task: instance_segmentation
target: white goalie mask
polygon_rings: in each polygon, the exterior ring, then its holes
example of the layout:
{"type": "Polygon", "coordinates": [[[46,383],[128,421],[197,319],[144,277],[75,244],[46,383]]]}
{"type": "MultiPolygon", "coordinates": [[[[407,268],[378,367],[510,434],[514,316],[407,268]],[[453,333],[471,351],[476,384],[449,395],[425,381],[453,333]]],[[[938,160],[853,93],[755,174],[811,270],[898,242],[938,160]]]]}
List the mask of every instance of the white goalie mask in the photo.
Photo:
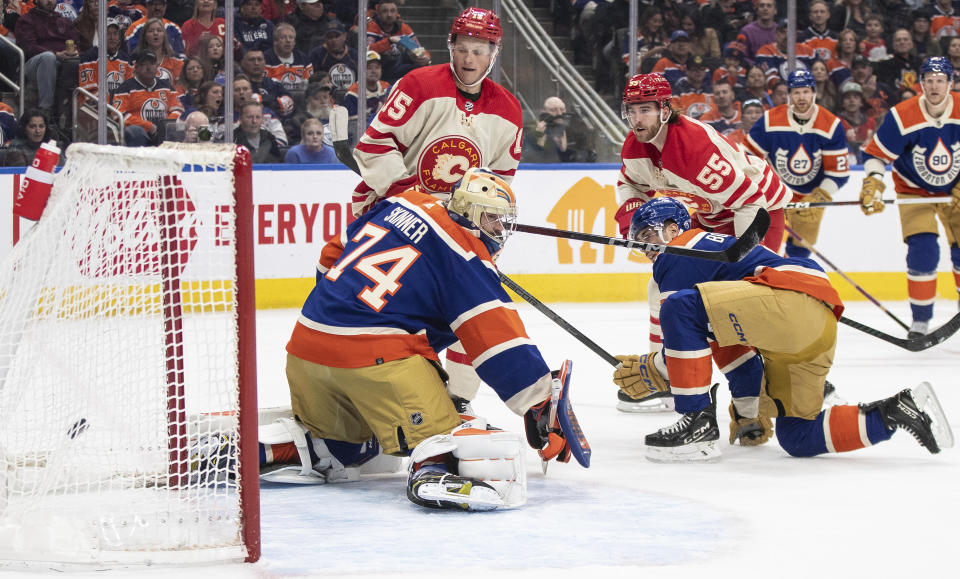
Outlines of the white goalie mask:
{"type": "Polygon", "coordinates": [[[515,196],[510,187],[503,179],[487,168],[470,168],[456,185],[447,204],[447,209],[459,224],[477,232],[480,239],[484,241],[492,255],[499,251],[513,231],[517,214],[515,196]]]}

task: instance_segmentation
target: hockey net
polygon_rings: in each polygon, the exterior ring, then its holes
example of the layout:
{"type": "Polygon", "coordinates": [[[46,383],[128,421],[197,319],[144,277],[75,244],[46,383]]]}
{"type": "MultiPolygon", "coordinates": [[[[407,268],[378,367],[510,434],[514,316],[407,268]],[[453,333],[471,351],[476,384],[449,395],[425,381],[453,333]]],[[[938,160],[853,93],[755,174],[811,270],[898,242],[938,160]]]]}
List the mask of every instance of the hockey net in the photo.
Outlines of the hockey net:
{"type": "Polygon", "coordinates": [[[248,153],[233,146],[178,146],[150,149],[72,145],[41,220],[16,244],[0,270],[0,560],[111,564],[180,563],[236,559],[256,560],[259,555],[259,516],[257,471],[251,179],[248,153]]]}

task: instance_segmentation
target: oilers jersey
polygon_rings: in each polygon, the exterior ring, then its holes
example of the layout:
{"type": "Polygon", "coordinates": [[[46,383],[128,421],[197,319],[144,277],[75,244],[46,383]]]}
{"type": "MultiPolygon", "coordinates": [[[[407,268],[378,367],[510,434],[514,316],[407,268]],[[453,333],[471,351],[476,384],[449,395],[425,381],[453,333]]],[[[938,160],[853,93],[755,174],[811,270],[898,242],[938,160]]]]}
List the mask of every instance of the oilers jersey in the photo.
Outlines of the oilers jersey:
{"type": "Polygon", "coordinates": [[[437,352],[460,340],[480,377],[518,414],[544,397],[533,387],[549,375],[549,369],[535,345],[529,339],[520,318],[500,282],[497,271],[485,244],[467,229],[455,223],[447,211],[433,196],[414,191],[407,191],[385,199],[348,226],[342,237],[330,241],[322,252],[316,275],[316,285],[307,299],[287,347],[288,353],[313,363],[340,368],[366,367],[415,355],[437,361],[437,352]],[[449,291],[450,279],[457,279],[457,291],[449,291]]]}
{"type": "MultiPolygon", "coordinates": [[[[659,254],[653,265],[653,278],[659,288],[662,301],[677,291],[693,288],[697,284],[712,281],[736,281],[741,280],[770,287],[805,293],[830,305],[836,318],[841,318],[844,307],[837,292],[830,283],[827,275],[815,261],[805,258],[782,257],[765,247],[758,245],[740,261],[729,263],[690,258],[673,254],[659,254]]],[[[690,229],[672,240],[669,245],[711,251],[718,251],[728,248],[736,241],[735,237],[694,229],[690,229]]]]}
{"type": "Polygon", "coordinates": [[[867,158],[874,157],[886,164],[892,164],[895,189],[897,193],[911,194],[927,196],[949,194],[960,173],[960,94],[949,92],[947,110],[937,119],[932,118],[922,109],[921,96],[914,97],[898,104],[891,109],[868,144],[862,149],[867,158]]]}
{"type": "Polygon", "coordinates": [[[747,150],[769,161],[782,181],[796,193],[808,194],[816,188],[821,187],[825,179],[832,179],[839,189],[849,179],[848,150],[844,129],[840,120],[824,108],[816,105],[810,119],[804,124],[798,123],[791,113],[788,105],[781,105],[763,113],[763,117],[754,124],[744,143],[747,150]]]}
{"type": "Polygon", "coordinates": [[[522,137],[522,121],[520,103],[511,93],[488,78],[482,81],[480,98],[473,102],[458,91],[448,63],[415,69],[396,82],[384,105],[359,141],[354,152],[363,179],[354,192],[354,212],[358,214],[370,195],[381,197],[400,192],[415,186],[426,192],[448,194],[469,167],[486,166],[510,183],[520,160],[522,137]]]}

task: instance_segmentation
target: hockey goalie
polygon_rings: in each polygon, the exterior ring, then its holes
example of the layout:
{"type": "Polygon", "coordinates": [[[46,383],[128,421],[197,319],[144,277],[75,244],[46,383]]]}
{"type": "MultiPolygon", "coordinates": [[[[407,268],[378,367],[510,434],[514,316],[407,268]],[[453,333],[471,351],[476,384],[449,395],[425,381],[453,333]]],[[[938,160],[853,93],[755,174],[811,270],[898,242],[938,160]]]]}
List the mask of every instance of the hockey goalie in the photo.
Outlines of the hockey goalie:
{"type": "Polygon", "coordinates": [[[481,377],[514,413],[524,417],[527,441],[544,460],[576,458],[581,465],[589,466],[589,448],[569,406],[570,361],[553,374],[528,336],[505,290],[501,287],[494,261],[510,234],[516,214],[516,198],[508,183],[487,168],[470,168],[445,202],[414,190],[386,198],[351,224],[341,238],[331,240],[321,252],[314,288],[306,301],[287,347],[287,376],[295,420],[283,427],[301,450],[293,454],[282,430],[273,430],[275,443],[263,445],[262,463],[282,464],[292,458],[295,470],[285,476],[327,481],[349,479],[343,472],[378,454],[410,457],[407,497],[424,507],[476,510],[521,506],[526,498],[524,456],[520,434],[492,428],[481,418],[459,414],[445,387],[437,353],[459,339],[481,377]]]}

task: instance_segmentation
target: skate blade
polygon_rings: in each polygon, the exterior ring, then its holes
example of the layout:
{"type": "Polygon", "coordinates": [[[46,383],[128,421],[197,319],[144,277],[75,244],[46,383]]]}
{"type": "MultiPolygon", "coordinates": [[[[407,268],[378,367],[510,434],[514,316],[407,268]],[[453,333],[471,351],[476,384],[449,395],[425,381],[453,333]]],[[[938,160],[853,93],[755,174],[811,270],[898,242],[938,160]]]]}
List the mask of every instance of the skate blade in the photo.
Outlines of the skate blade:
{"type": "Polygon", "coordinates": [[[675,407],[673,397],[664,397],[646,401],[629,402],[624,400],[619,400],[616,407],[619,411],[627,413],[650,413],[673,412],[675,407]]]}
{"type": "Polygon", "coordinates": [[[497,492],[493,489],[485,487],[473,487],[468,495],[447,491],[443,485],[426,483],[417,488],[417,496],[424,501],[434,501],[451,507],[469,511],[488,511],[506,506],[506,504],[497,492]]]}
{"type": "Polygon", "coordinates": [[[721,454],[717,441],[707,441],[685,445],[681,447],[658,447],[648,446],[645,457],[648,461],[656,463],[672,463],[695,462],[712,463],[720,460],[721,454]]]}
{"type": "Polygon", "coordinates": [[[943,409],[931,385],[927,382],[923,382],[916,387],[912,389],[912,395],[919,409],[930,417],[933,435],[940,449],[951,448],[954,446],[954,437],[948,421],[946,417],[943,409]]]}

